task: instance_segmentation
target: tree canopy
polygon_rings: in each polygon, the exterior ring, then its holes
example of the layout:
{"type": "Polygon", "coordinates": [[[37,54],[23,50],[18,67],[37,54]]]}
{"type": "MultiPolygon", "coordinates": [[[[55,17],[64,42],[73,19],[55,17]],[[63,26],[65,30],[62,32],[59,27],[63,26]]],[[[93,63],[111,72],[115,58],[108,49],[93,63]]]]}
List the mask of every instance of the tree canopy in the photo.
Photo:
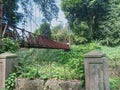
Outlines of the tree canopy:
{"type": "Polygon", "coordinates": [[[45,20],[50,22],[52,19],[52,18],[56,18],[57,16],[57,14],[59,10],[57,6],[56,7],[56,3],[55,0],[3,0],[3,12],[4,22],[8,22],[14,24],[18,23],[23,17],[23,13],[21,13],[18,11],[19,5],[21,5],[23,10],[24,10],[24,13],[26,13],[28,17],[32,17],[32,12],[34,8],[32,7],[34,2],[35,6],[36,4],[38,8],[43,16],[45,20]]]}
{"type": "Polygon", "coordinates": [[[101,18],[106,15],[106,9],[108,2],[108,0],[62,0],[62,4],[61,5],[66,17],[68,20],[70,26],[72,30],[75,35],[74,35],[79,42],[77,43],[91,42],[89,41],[93,40],[97,38],[96,31],[98,30],[96,30],[98,26],[98,23],[101,18]]]}
{"type": "Polygon", "coordinates": [[[41,24],[40,28],[35,31],[36,34],[39,35],[43,36],[47,38],[51,38],[51,33],[50,24],[45,22],[46,23],[41,24]]]}
{"type": "Polygon", "coordinates": [[[70,33],[68,33],[67,28],[69,27],[65,26],[67,27],[63,27],[60,23],[59,25],[53,27],[51,31],[52,33],[52,37],[55,41],[60,42],[64,43],[62,42],[67,43],[69,42],[70,33]]]}
{"type": "Polygon", "coordinates": [[[100,20],[99,25],[99,29],[98,27],[99,33],[99,35],[101,39],[101,42],[105,45],[111,46],[115,46],[120,44],[120,11],[119,13],[120,7],[120,0],[114,0],[116,1],[112,0],[109,2],[109,6],[107,8],[107,15],[106,15],[100,20]]]}
{"type": "Polygon", "coordinates": [[[43,16],[44,21],[46,21],[50,22],[53,18],[57,18],[58,12],[59,10],[56,4],[55,0],[19,0],[20,5],[21,4],[24,11],[24,13],[26,13],[28,17],[31,17],[32,15],[32,13],[34,9],[34,8],[30,6],[35,6],[32,4],[35,4],[43,16]]]}
{"type": "Polygon", "coordinates": [[[100,41],[102,44],[110,46],[115,46],[120,44],[120,12],[119,14],[120,6],[120,0],[62,0],[62,4],[61,5],[66,17],[68,21],[72,31],[73,31],[74,35],[74,39],[76,44],[84,43],[93,41],[94,40],[100,41]]]}
{"type": "Polygon", "coordinates": [[[3,23],[14,24],[18,23],[22,18],[23,16],[23,14],[18,12],[19,11],[17,11],[19,7],[18,4],[18,0],[3,0],[3,23]]]}

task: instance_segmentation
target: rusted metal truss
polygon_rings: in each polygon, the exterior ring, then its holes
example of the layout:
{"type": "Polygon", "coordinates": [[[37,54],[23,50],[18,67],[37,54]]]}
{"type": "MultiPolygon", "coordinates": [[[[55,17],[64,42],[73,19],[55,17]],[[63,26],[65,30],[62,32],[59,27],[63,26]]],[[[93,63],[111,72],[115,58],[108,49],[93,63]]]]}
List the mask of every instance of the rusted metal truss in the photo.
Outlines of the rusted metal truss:
{"type": "Polygon", "coordinates": [[[47,38],[46,37],[35,34],[20,28],[12,25],[8,25],[6,24],[2,33],[2,37],[8,37],[15,40],[19,42],[21,47],[34,48],[46,48],[55,49],[59,49],[70,50],[70,49],[69,45],[57,42],[54,41],[47,38]]]}

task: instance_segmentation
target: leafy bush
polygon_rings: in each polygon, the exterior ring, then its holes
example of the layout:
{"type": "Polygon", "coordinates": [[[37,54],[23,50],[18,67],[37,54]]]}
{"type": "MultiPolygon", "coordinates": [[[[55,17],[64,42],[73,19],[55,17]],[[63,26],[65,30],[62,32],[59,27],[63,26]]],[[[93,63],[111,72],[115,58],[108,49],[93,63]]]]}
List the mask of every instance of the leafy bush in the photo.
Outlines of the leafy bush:
{"type": "Polygon", "coordinates": [[[120,78],[118,77],[111,77],[110,80],[110,90],[120,90],[120,78]]]}
{"type": "Polygon", "coordinates": [[[110,68],[111,67],[115,67],[120,65],[120,46],[114,47],[101,46],[101,51],[106,54],[106,56],[108,57],[109,63],[110,68]]]}
{"type": "Polygon", "coordinates": [[[81,44],[85,43],[90,42],[90,41],[92,37],[91,38],[91,33],[89,31],[89,27],[87,23],[83,21],[80,22],[77,18],[73,23],[73,29],[74,37],[73,35],[74,39],[74,43],[78,45],[81,44]],[[88,34],[88,32],[89,32],[89,33],[88,34]]]}
{"type": "Polygon", "coordinates": [[[16,73],[11,73],[5,82],[5,90],[13,90],[15,86],[15,83],[16,73]]]}
{"type": "Polygon", "coordinates": [[[52,39],[58,42],[66,42],[64,43],[68,42],[70,37],[71,37],[70,32],[69,32],[64,28],[61,27],[61,26],[57,26],[55,27],[51,30],[52,34],[52,39]]]}
{"type": "Polygon", "coordinates": [[[114,47],[101,46],[101,48],[102,52],[106,54],[110,60],[120,59],[120,54],[119,56],[120,50],[120,46],[114,47]]]}
{"type": "Polygon", "coordinates": [[[0,45],[0,53],[6,52],[6,51],[10,52],[14,52],[17,51],[18,47],[19,49],[19,44],[15,41],[8,38],[3,38],[0,42],[1,42],[0,45]]]}

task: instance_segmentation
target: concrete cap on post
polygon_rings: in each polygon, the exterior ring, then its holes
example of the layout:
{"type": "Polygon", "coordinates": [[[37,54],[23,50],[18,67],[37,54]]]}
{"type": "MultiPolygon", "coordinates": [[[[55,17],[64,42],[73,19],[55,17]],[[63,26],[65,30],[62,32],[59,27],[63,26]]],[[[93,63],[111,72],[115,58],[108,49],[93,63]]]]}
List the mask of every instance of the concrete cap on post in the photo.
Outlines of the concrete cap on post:
{"type": "Polygon", "coordinates": [[[107,56],[106,55],[99,51],[95,50],[94,50],[90,52],[89,52],[84,55],[85,58],[99,58],[107,56]]]}
{"type": "Polygon", "coordinates": [[[8,53],[10,52],[6,52],[1,54],[0,55],[0,59],[13,58],[17,58],[17,55],[16,54],[8,53]]]}

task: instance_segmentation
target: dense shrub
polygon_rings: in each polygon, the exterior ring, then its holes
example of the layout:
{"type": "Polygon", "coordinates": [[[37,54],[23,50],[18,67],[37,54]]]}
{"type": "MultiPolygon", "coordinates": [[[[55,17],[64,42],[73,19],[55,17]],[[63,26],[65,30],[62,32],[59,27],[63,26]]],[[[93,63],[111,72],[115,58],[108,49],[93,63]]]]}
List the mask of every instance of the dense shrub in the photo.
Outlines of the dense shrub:
{"type": "Polygon", "coordinates": [[[4,38],[0,40],[0,53],[7,52],[5,51],[10,52],[14,52],[18,50],[19,48],[19,46],[18,42],[15,41],[8,38],[4,38]]]}
{"type": "Polygon", "coordinates": [[[120,78],[118,77],[111,77],[110,82],[110,90],[120,90],[120,78]]]}
{"type": "Polygon", "coordinates": [[[10,74],[9,75],[9,76],[5,82],[5,89],[3,90],[13,90],[15,86],[16,73],[12,73],[10,74]]]}

